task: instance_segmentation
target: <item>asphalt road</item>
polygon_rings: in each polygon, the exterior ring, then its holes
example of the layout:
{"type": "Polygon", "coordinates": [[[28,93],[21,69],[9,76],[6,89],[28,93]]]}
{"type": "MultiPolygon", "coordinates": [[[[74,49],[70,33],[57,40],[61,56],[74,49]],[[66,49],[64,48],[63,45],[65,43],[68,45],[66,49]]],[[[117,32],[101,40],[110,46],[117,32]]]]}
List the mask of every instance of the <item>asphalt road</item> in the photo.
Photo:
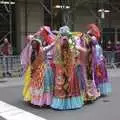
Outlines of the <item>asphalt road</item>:
{"type": "MultiPolygon", "coordinates": [[[[6,80],[0,80],[1,81],[0,84],[0,101],[3,101],[7,103],[15,106],[29,112],[39,116],[46,119],[47,120],[120,120],[120,70],[113,70],[109,72],[110,76],[110,78],[112,81],[112,87],[113,89],[112,94],[111,96],[98,99],[95,103],[88,105],[84,106],[82,109],[63,111],[57,111],[47,108],[37,108],[24,103],[22,99],[22,94],[21,96],[22,89],[22,85],[23,81],[22,80],[17,78],[13,80],[11,79],[4,81],[6,80]]],[[[4,118],[0,117],[0,120],[5,120],[4,118]]]]}

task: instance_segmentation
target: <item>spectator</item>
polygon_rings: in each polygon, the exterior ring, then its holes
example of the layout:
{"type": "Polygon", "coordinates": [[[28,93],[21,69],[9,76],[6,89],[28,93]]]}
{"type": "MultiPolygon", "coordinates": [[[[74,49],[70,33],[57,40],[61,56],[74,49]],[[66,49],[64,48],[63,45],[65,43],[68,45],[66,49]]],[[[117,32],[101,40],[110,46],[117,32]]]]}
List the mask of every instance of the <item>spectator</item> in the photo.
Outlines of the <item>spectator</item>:
{"type": "Polygon", "coordinates": [[[120,41],[118,41],[116,42],[115,51],[116,49],[115,56],[115,62],[117,63],[117,67],[119,67],[120,65],[120,41]]]}
{"type": "Polygon", "coordinates": [[[115,48],[115,47],[111,40],[110,39],[107,43],[107,45],[106,52],[107,50],[105,57],[106,55],[108,64],[110,64],[111,67],[116,68],[115,63],[115,50],[114,52],[115,48]]]}
{"type": "Polygon", "coordinates": [[[9,56],[12,55],[12,46],[10,42],[9,42],[7,38],[6,39],[5,37],[4,42],[1,47],[1,53],[3,57],[3,77],[6,77],[4,76],[9,75],[11,77],[12,76],[10,70],[9,71],[10,66],[9,61],[9,56]]]}
{"type": "Polygon", "coordinates": [[[115,50],[120,50],[120,41],[117,41],[116,43],[115,50]]]}
{"type": "Polygon", "coordinates": [[[111,41],[109,40],[107,43],[106,50],[108,51],[112,51],[113,50],[113,46],[111,41]]]}

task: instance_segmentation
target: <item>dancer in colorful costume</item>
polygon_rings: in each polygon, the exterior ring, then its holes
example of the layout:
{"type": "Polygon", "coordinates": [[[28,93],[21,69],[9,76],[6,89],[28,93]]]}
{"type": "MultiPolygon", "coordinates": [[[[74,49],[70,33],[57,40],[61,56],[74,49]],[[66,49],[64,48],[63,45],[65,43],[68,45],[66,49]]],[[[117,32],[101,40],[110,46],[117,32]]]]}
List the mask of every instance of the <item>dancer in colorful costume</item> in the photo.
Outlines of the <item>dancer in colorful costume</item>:
{"type": "Polygon", "coordinates": [[[30,86],[31,94],[31,102],[32,104],[40,106],[40,107],[46,105],[44,106],[48,105],[47,106],[51,104],[53,95],[53,82],[54,78],[53,69],[52,69],[50,60],[51,60],[53,56],[52,53],[48,54],[48,52],[50,52],[53,48],[55,44],[54,40],[54,36],[50,30],[51,29],[47,26],[43,26],[45,27],[42,27],[39,33],[37,34],[40,35],[42,39],[42,43],[45,42],[44,47],[40,46],[39,53],[38,57],[36,59],[33,63],[32,65],[31,76],[31,82],[30,86]]]}
{"type": "MultiPolygon", "coordinates": [[[[33,39],[33,35],[28,35],[27,40],[27,44],[23,50],[22,50],[20,58],[21,58],[21,64],[23,68],[24,77],[23,75],[24,79],[24,84],[23,93],[24,101],[26,102],[30,102],[31,100],[30,88],[31,76],[31,58],[33,49],[32,46],[33,39]]],[[[34,49],[34,51],[37,51],[37,49],[34,49]]]]}
{"type": "Polygon", "coordinates": [[[30,102],[35,105],[39,106],[50,105],[52,100],[53,92],[53,84],[54,76],[53,71],[51,66],[51,62],[53,57],[52,52],[51,52],[55,44],[54,40],[54,36],[50,30],[51,29],[47,26],[43,26],[33,37],[32,35],[31,41],[27,44],[26,49],[24,49],[21,55],[23,65],[25,63],[25,65],[24,65],[26,69],[25,76],[25,84],[23,92],[23,94],[25,101],[29,101],[30,102]],[[28,58],[24,59],[24,57],[25,56],[28,58]],[[29,67],[26,68],[26,66],[29,66],[29,67]],[[35,49],[37,50],[35,53],[35,49]],[[36,37],[37,35],[37,39],[36,37]],[[26,61],[30,61],[28,62],[26,61]],[[28,94],[29,92],[29,96],[28,94]],[[27,100],[26,99],[27,97],[27,100]],[[27,63],[27,65],[26,64],[27,63]]]}
{"type": "Polygon", "coordinates": [[[85,77],[86,75],[85,80],[85,88],[86,86],[85,90],[85,94],[84,99],[86,103],[91,102],[95,100],[100,96],[100,92],[99,91],[96,87],[94,76],[94,71],[93,67],[94,61],[93,57],[94,55],[92,42],[92,38],[89,34],[83,33],[84,34],[80,37],[80,41],[79,44],[81,41],[83,47],[83,43],[87,51],[86,60],[84,65],[85,67],[85,77]]]}
{"type": "Polygon", "coordinates": [[[82,34],[83,33],[78,34],[80,33],[76,34],[74,37],[75,43],[75,58],[76,72],[77,77],[80,83],[80,89],[81,93],[85,100],[86,90],[86,70],[85,72],[86,68],[85,70],[86,66],[85,68],[86,62],[86,60],[87,50],[85,46],[85,41],[81,39],[80,38],[82,34]]]}
{"type": "Polygon", "coordinates": [[[93,62],[93,78],[94,78],[97,89],[99,90],[101,95],[105,95],[105,96],[110,94],[111,92],[111,83],[108,78],[107,68],[106,67],[105,62],[105,58],[104,58],[102,49],[99,43],[98,42],[100,39],[100,31],[98,27],[94,24],[90,24],[88,27],[89,31],[88,29],[88,34],[91,36],[92,40],[92,47],[93,57],[92,55],[93,59],[92,58],[93,62]]]}
{"type": "Polygon", "coordinates": [[[54,109],[62,110],[75,109],[80,108],[82,107],[84,103],[83,102],[83,97],[81,96],[80,89],[80,84],[78,79],[77,78],[76,71],[76,67],[74,63],[74,55],[71,48],[70,47],[69,39],[70,31],[68,27],[66,26],[65,26],[61,28],[60,29],[61,38],[57,41],[56,50],[55,62],[56,68],[55,82],[54,89],[54,95],[51,106],[54,109]]]}

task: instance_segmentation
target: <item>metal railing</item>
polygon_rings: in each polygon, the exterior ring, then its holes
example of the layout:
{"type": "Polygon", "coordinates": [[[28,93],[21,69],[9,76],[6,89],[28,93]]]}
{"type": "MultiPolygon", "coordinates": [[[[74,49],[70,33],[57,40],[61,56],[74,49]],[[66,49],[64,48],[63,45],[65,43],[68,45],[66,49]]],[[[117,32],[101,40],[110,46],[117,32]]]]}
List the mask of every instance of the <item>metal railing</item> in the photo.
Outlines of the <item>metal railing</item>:
{"type": "Polygon", "coordinates": [[[11,73],[8,75],[6,75],[6,77],[10,77],[8,76],[13,77],[18,77],[22,75],[22,68],[20,62],[20,56],[0,56],[0,77],[5,77],[5,75],[3,74],[7,73],[11,73]]]}
{"type": "MultiPolygon", "coordinates": [[[[20,56],[4,56],[6,57],[0,56],[0,77],[4,77],[3,74],[5,72],[10,72],[12,76],[10,77],[18,77],[22,76],[22,71],[23,73],[22,67],[20,61],[20,56]]],[[[118,51],[104,51],[104,55],[106,59],[107,66],[110,67],[115,68],[120,67],[120,50],[118,51]]],[[[7,77],[9,77],[8,75],[7,77]]]]}
{"type": "Polygon", "coordinates": [[[115,50],[117,51],[104,51],[104,55],[106,59],[107,66],[109,67],[116,68],[120,67],[120,50],[115,50]]]}

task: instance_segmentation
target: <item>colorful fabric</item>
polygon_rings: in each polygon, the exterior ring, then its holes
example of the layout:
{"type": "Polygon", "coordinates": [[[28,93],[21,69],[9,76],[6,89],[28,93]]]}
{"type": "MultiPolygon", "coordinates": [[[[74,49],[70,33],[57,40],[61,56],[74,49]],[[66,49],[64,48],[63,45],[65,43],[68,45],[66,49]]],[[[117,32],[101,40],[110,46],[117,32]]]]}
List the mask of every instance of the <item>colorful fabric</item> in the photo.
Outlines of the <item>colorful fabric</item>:
{"type": "MultiPolygon", "coordinates": [[[[56,43],[55,40],[51,33],[50,28],[45,26],[39,31],[39,35],[42,35],[46,43],[44,47],[40,45],[37,50],[33,48],[32,40],[28,42],[27,46],[23,49],[21,56],[21,62],[25,69],[25,76],[23,94],[24,100],[33,104],[41,107],[47,105],[54,109],[62,110],[77,109],[83,106],[85,102],[92,101],[96,100],[100,95],[109,95],[111,92],[111,83],[108,78],[107,70],[105,64],[103,53],[101,47],[96,39],[97,37],[90,34],[75,33],[71,37],[70,29],[66,26],[60,28],[60,34],[56,38],[56,43]]],[[[90,28],[95,32],[97,32],[92,29],[94,28],[90,28]]],[[[41,45],[43,44],[38,43],[41,45]]],[[[99,33],[94,33],[97,34],[99,33]]]]}
{"type": "Polygon", "coordinates": [[[51,107],[55,109],[64,110],[77,109],[83,107],[84,103],[83,100],[84,102],[83,97],[71,97],[64,99],[57,97],[53,97],[53,99],[51,107]]]}
{"type": "MultiPolygon", "coordinates": [[[[53,80],[54,78],[52,66],[52,59],[53,59],[52,57],[50,61],[49,58],[50,60],[49,54],[51,56],[52,56],[52,52],[50,52],[50,54],[47,53],[54,47],[54,43],[50,43],[52,44],[45,47],[42,47],[41,45],[41,41],[35,38],[35,35],[31,37],[30,38],[26,46],[22,52],[21,55],[21,62],[24,67],[25,77],[25,82],[24,87],[23,94],[26,98],[29,97],[27,101],[30,101],[32,104],[40,106],[46,105],[50,105],[52,100],[53,92],[53,80]],[[37,41],[37,44],[32,42],[37,41]],[[31,68],[29,68],[29,65],[31,65],[31,68]]],[[[36,35],[38,35],[37,32],[36,35]]]]}
{"type": "Polygon", "coordinates": [[[30,89],[31,75],[31,66],[29,65],[25,73],[24,81],[24,85],[23,92],[24,101],[29,102],[31,101],[31,96],[30,89]]]}
{"type": "Polygon", "coordinates": [[[94,63],[93,54],[94,56],[93,51],[93,47],[91,43],[92,39],[93,38],[87,37],[83,37],[83,36],[81,37],[82,41],[81,39],[82,43],[80,44],[86,44],[84,45],[87,50],[87,56],[85,57],[86,59],[85,63],[86,61],[85,67],[86,71],[85,69],[85,74],[86,78],[85,79],[86,83],[85,81],[86,85],[86,90],[85,88],[86,93],[85,94],[85,98],[84,98],[86,102],[88,101],[92,101],[97,99],[100,95],[100,93],[97,89],[96,87],[94,78],[93,73],[94,72],[93,69],[93,61],[94,63]]]}
{"type": "Polygon", "coordinates": [[[50,105],[52,100],[53,90],[53,81],[54,77],[52,69],[50,65],[49,64],[45,64],[43,61],[42,63],[41,56],[38,56],[35,61],[32,65],[31,86],[30,88],[32,97],[31,103],[35,105],[41,106],[46,105],[50,105]]]}
{"type": "Polygon", "coordinates": [[[40,107],[46,105],[50,105],[52,101],[53,93],[53,88],[54,72],[53,74],[54,68],[54,63],[52,62],[53,57],[51,56],[53,56],[53,52],[51,50],[53,49],[54,45],[54,43],[51,43],[50,45],[43,47],[42,51],[39,51],[39,55],[36,58],[32,64],[31,75],[31,83],[30,87],[31,93],[31,102],[32,104],[40,106],[40,107]]]}
{"type": "Polygon", "coordinates": [[[111,92],[111,83],[108,77],[107,69],[105,63],[105,58],[104,58],[101,46],[98,44],[98,42],[95,43],[97,44],[95,44],[93,49],[94,51],[94,61],[93,63],[94,67],[93,71],[94,69],[94,77],[96,85],[99,90],[102,96],[103,95],[109,95],[111,92]]]}
{"type": "Polygon", "coordinates": [[[90,35],[91,33],[93,37],[94,35],[99,41],[100,36],[101,36],[99,28],[94,24],[89,24],[88,27],[90,35]]]}
{"type": "Polygon", "coordinates": [[[98,85],[98,88],[102,96],[106,96],[111,95],[112,89],[111,83],[109,82],[105,82],[107,83],[102,83],[98,85]]]}
{"type": "Polygon", "coordinates": [[[85,91],[86,87],[85,78],[85,70],[83,69],[85,69],[84,65],[79,64],[79,65],[76,66],[76,70],[77,78],[79,79],[80,83],[80,89],[81,91],[85,91]]]}
{"type": "Polygon", "coordinates": [[[43,41],[44,41],[49,45],[54,41],[55,37],[55,36],[50,29],[50,27],[48,26],[43,26],[38,33],[39,33],[39,35],[43,37],[43,41]]]}
{"type": "Polygon", "coordinates": [[[29,41],[25,47],[22,51],[20,56],[21,64],[23,68],[24,73],[27,69],[28,64],[30,64],[31,57],[32,51],[31,41],[32,42],[30,39],[29,41]]]}
{"type": "Polygon", "coordinates": [[[57,53],[56,53],[57,55],[55,63],[56,69],[54,89],[54,95],[51,106],[52,108],[62,110],[68,109],[72,109],[81,108],[83,105],[83,99],[81,99],[80,86],[79,80],[77,78],[76,71],[76,67],[74,63],[74,58],[72,50],[70,48],[69,41],[68,43],[68,38],[64,39],[62,38],[56,46],[57,53]]]}
{"type": "Polygon", "coordinates": [[[74,96],[79,96],[80,94],[80,89],[78,80],[76,80],[75,75],[76,77],[75,72],[74,68],[70,69],[75,73],[72,73],[72,71],[70,76],[66,76],[64,70],[64,68],[60,65],[56,65],[56,75],[54,91],[54,95],[60,98],[66,98],[74,96]]]}
{"type": "Polygon", "coordinates": [[[56,65],[56,76],[54,90],[54,95],[51,106],[52,108],[62,110],[70,109],[74,109],[81,108],[83,106],[84,102],[84,101],[81,95],[80,90],[80,86],[79,79],[78,81],[76,77],[76,73],[75,68],[73,68],[73,72],[70,76],[72,77],[64,76],[64,71],[63,73],[64,69],[63,71],[62,66],[58,65],[56,65]]]}

